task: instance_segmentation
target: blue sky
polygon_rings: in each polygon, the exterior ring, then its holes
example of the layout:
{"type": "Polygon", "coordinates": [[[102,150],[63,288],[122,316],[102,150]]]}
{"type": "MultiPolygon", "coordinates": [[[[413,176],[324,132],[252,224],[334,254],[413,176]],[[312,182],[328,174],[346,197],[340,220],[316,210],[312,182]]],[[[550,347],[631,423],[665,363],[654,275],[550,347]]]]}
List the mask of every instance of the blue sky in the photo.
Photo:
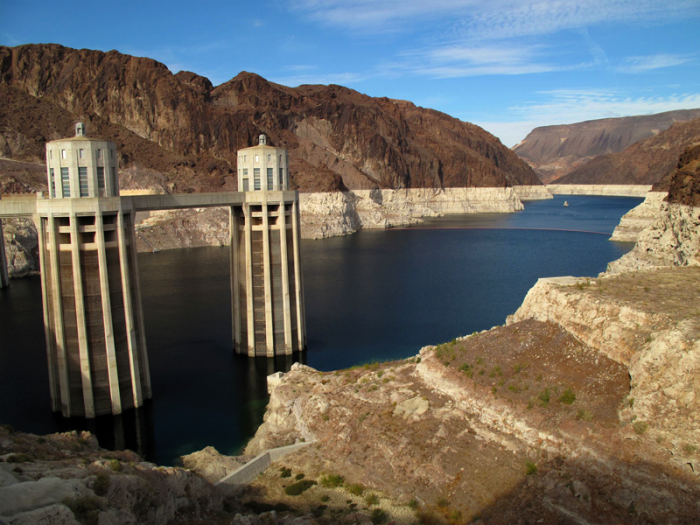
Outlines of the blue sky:
{"type": "Polygon", "coordinates": [[[68,0],[61,2],[0,0],[0,44],[12,46],[28,43],[58,43],[70,47],[109,50],[153,58],[166,64],[173,73],[183,69],[206,76],[217,86],[243,71],[255,72],[272,81],[291,86],[307,83],[341,84],[369,95],[404,99],[480,125],[512,147],[534,127],[601,118],[645,114],[700,107],[700,0],[488,0],[264,0],[256,2],[128,1],[108,3],[68,0]]]}

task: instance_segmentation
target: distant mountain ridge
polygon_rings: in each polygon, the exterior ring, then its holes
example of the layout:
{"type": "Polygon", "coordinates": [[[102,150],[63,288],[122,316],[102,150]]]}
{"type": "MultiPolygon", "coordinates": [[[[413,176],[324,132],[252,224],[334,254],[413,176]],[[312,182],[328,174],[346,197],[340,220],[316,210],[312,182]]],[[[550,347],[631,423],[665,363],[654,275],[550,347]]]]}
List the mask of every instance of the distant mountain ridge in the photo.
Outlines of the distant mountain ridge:
{"type": "Polygon", "coordinates": [[[635,143],[620,152],[598,156],[565,176],[557,180],[556,184],[653,184],[662,180],[677,167],[679,157],[688,147],[700,142],[700,119],[676,123],[657,135],[635,143]]]}
{"type": "Polygon", "coordinates": [[[120,166],[126,187],[159,187],[169,191],[210,191],[233,190],[237,187],[236,150],[258,143],[258,135],[265,132],[271,144],[289,149],[293,186],[303,191],[386,188],[500,187],[541,184],[532,169],[485,130],[436,111],[417,107],[409,102],[370,97],[341,86],[304,85],[294,89],[275,84],[246,71],[216,88],[208,79],[189,72],[171,73],[166,66],[154,60],[110,52],[71,49],[55,44],[0,47],[0,157],[31,162],[44,162],[44,142],[72,134],[72,124],[79,119],[87,122],[88,133],[115,141],[120,152],[120,166]]]}
{"type": "Polygon", "coordinates": [[[513,147],[513,151],[533,168],[543,182],[549,183],[568,174],[595,157],[606,154],[619,152],[637,142],[651,137],[667,129],[675,123],[700,118],[700,109],[668,111],[660,114],[594,120],[566,125],[555,125],[536,128],[521,142],[513,147]]]}

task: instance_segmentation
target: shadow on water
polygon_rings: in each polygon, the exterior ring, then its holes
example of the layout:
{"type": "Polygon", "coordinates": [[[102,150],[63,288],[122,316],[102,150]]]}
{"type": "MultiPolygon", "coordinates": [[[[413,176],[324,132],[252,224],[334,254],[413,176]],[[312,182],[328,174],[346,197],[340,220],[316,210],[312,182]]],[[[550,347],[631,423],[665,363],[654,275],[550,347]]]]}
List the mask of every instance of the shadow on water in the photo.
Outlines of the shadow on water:
{"type": "MultiPolygon", "coordinates": [[[[550,228],[612,232],[620,217],[642,199],[568,197],[570,206],[563,211],[561,198],[527,204],[524,213],[481,216],[465,216],[431,219],[412,229],[361,232],[348,237],[302,242],[307,318],[308,352],[302,357],[319,370],[333,370],[369,361],[404,358],[417,353],[422,346],[437,343],[503,323],[506,316],[516,310],[528,290],[539,277],[557,275],[595,275],[632,247],[610,242],[602,235],[565,231],[517,230],[508,228],[550,228]],[[454,226],[461,229],[424,230],[441,225],[454,226]],[[484,226],[504,229],[470,229],[484,226]]],[[[50,413],[50,405],[39,277],[13,280],[9,289],[0,289],[0,423],[9,423],[22,431],[43,434],[77,429],[94,431],[103,447],[133,449],[150,461],[167,465],[177,464],[180,456],[212,445],[223,454],[238,454],[260,425],[268,399],[265,376],[277,371],[286,371],[303,356],[252,359],[233,354],[231,347],[231,311],[228,249],[203,248],[138,254],[148,350],[154,398],[141,409],[89,422],[50,413]]]]}

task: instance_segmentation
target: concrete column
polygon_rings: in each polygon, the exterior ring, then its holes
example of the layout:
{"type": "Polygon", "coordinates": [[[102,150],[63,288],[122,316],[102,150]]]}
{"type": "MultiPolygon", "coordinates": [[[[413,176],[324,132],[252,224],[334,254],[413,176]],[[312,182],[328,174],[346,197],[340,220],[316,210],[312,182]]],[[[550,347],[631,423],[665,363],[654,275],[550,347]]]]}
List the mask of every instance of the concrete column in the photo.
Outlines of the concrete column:
{"type": "MultiPolygon", "coordinates": [[[[48,257],[46,251],[46,233],[41,216],[34,215],[34,220],[38,235],[38,240],[41,274],[42,301],[43,311],[45,340],[46,346],[51,398],[52,411],[57,412],[61,410],[60,395],[58,388],[56,354],[56,347],[50,326],[50,314],[52,306],[49,301],[49,281],[50,269],[48,263],[48,257]]],[[[0,236],[3,234],[0,230],[0,236]]]]}
{"type": "Polygon", "coordinates": [[[136,315],[138,315],[140,329],[139,333],[140,347],[138,354],[143,380],[141,386],[144,399],[151,399],[152,395],[152,389],[148,356],[145,333],[145,325],[142,306],[142,300],[139,275],[138,270],[136,239],[133,220],[134,216],[132,211],[130,220],[124,220],[125,230],[128,226],[128,233],[131,250],[130,272],[134,280],[134,285],[135,297],[132,303],[132,307],[136,310],[136,315]]]}
{"type": "MultiPolygon", "coordinates": [[[[117,217],[117,234],[119,251],[121,275],[123,298],[125,313],[125,320],[131,379],[134,407],[139,407],[143,405],[143,399],[139,358],[139,345],[138,334],[136,333],[132,295],[131,288],[130,268],[127,249],[124,219],[122,211],[119,211],[117,217]]],[[[133,277],[138,280],[138,275],[133,277]]]]}
{"type": "Polygon", "coordinates": [[[267,357],[275,357],[275,333],[272,318],[272,272],[270,266],[270,220],[267,215],[270,210],[266,202],[262,207],[263,239],[263,268],[265,279],[265,335],[267,350],[267,357]]]}
{"type": "Polygon", "coordinates": [[[248,337],[248,356],[255,357],[255,336],[254,313],[253,291],[252,262],[252,214],[250,209],[250,205],[246,203],[243,208],[245,215],[245,234],[246,278],[246,297],[247,315],[248,337]]]}
{"type": "Polygon", "coordinates": [[[297,198],[293,203],[292,216],[294,261],[296,302],[297,308],[297,321],[299,349],[300,351],[305,349],[306,333],[304,307],[303,280],[301,268],[300,241],[299,207],[297,198]]]}
{"type": "Polygon", "coordinates": [[[242,344],[241,337],[240,310],[240,302],[239,271],[239,262],[238,246],[239,242],[238,219],[236,207],[231,206],[229,209],[230,229],[229,235],[230,249],[231,278],[232,316],[232,326],[233,346],[236,352],[242,344]]]}
{"type": "Polygon", "coordinates": [[[100,288],[104,328],[105,334],[105,344],[108,375],[110,394],[112,406],[112,414],[117,415],[122,413],[122,407],[119,386],[119,378],[113,329],[112,314],[110,296],[109,281],[104,234],[104,220],[101,212],[98,210],[95,221],[96,231],[95,235],[98,251],[98,262],[100,282],[100,288]]]}
{"type": "Polygon", "coordinates": [[[278,223],[280,231],[281,262],[282,278],[283,300],[284,329],[285,345],[285,354],[292,354],[293,350],[291,319],[291,308],[290,304],[289,281],[287,245],[286,208],[284,200],[280,201],[280,211],[278,223]]]}
{"type": "Polygon", "coordinates": [[[89,355],[90,350],[88,344],[82,278],[82,272],[80,264],[80,240],[77,217],[75,213],[70,213],[70,227],[73,277],[76,320],[79,344],[80,364],[80,369],[82,380],[84,406],[86,418],[95,418],[95,413],[89,355]]]}
{"type": "Polygon", "coordinates": [[[3,288],[9,286],[9,280],[5,250],[3,232],[2,223],[2,219],[0,219],[0,288],[3,288]]]}
{"type": "Polygon", "coordinates": [[[49,215],[47,219],[49,243],[48,248],[48,254],[51,276],[51,293],[53,304],[47,307],[53,307],[54,316],[57,372],[60,391],[61,409],[63,417],[71,417],[72,413],[69,386],[68,363],[65,336],[60,274],[59,247],[55,216],[49,215]]]}

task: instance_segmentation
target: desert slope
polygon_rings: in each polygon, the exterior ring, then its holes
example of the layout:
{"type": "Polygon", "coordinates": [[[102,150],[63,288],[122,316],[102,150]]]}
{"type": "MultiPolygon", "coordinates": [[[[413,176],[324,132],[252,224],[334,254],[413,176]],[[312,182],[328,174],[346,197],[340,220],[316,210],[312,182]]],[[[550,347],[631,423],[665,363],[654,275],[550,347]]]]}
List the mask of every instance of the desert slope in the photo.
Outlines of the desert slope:
{"type": "Polygon", "coordinates": [[[700,118],[700,109],[674,111],[650,115],[595,120],[566,125],[555,125],[536,128],[520,143],[512,149],[515,153],[533,167],[543,182],[548,183],[567,174],[595,157],[606,154],[619,152],[636,142],[652,137],[668,128],[676,122],[700,118]]]}
{"type": "MultiPolygon", "coordinates": [[[[156,172],[164,177],[166,188],[174,184],[177,191],[216,191],[236,188],[236,150],[255,144],[260,133],[267,133],[271,144],[289,149],[294,188],[304,191],[333,191],[351,189],[446,187],[502,187],[540,184],[534,172],[499,140],[482,129],[436,111],[417,107],[410,102],[370,97],[341,86],[304,85],[294,89],[272,83],[255,74],[244,72],[215,88],[208,79],[189,72],[171,73],[164,64],[147,58],[46,44],[0,48],[0,85],[7,108],[0,122],[0,151],[4,157],[33,162],[43,161],[45,141],[73,134],[70,124],[79,118],[88,122],[88,133],[115,141],[122,155],[120,169],[135,167],[156,172]]],[[[152,181],[136,178],[133,184],[148,188],[152,181]]]]}

